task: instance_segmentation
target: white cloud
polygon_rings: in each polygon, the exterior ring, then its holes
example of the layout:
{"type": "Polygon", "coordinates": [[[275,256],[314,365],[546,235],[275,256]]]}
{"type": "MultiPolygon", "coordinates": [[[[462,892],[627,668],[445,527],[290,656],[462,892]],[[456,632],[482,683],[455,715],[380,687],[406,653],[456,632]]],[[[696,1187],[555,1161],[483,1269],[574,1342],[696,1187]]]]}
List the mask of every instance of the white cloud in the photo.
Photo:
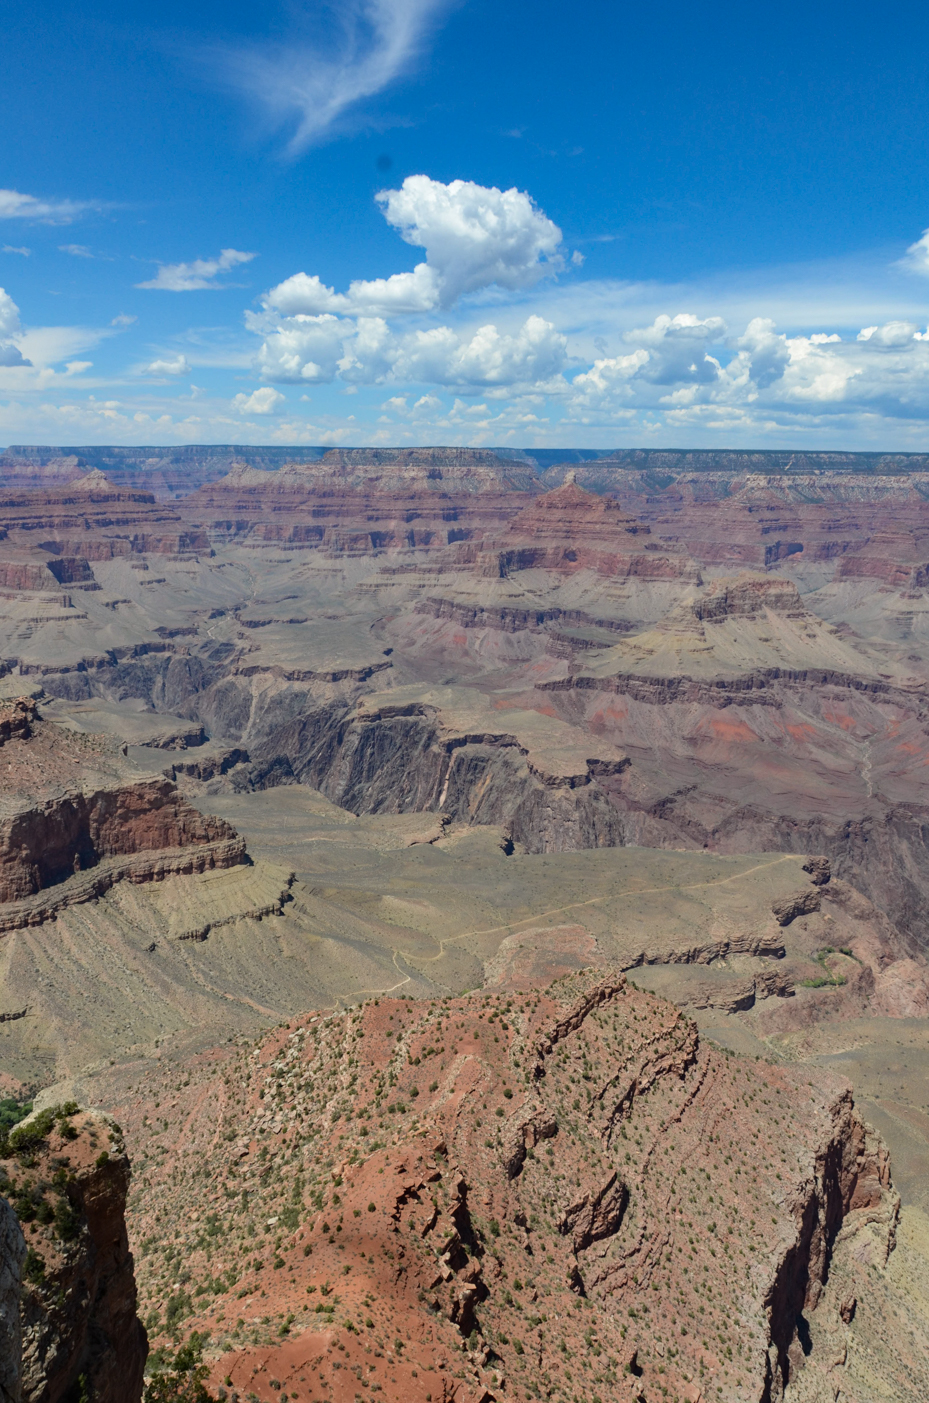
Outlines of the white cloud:
{"type": "Polygon", "coordinates": [[[407,176],[399,190],[383,190],[376,197],[387,219],[410,245],[426,249],[426,261],[439,280],[441,306],[450,306],[463,294],[494,285],[511,290],[526,289],[564,266],[558,251],[562,238],[560,229],[535,206],[529,195],[514,188],[505,191],[457,179],[446,185],[423,175],[407,176]]]}
{"type": "Polygon", "coordinates": [[[269,386],[265,386],[255,390],[250,396],[240,393],[235,396],[234,403],[240,414],[252,414],[269,415],[279,412],[281,406],[286,402],[283,394],[269,386]]]}
{"type": "Polygon", "coordinates": [[[144,368],[144,373],[156,376],[182,376],[190,374],[191,368],[184,354],[179,354],[172,360],[157,359],[144,368]]]}
{"type": "MultiPolygon", "coordinates": [[[[910,321],[894,320],[880,326],[873,326],[862,329],[856,339],[860,342],[870,342],[872,346],[895,347],[903,346],[915,339],[923,339],[916,324],[910,321]]],[[[830,339],[841,340],[837,336],[830,339]]],[[[818,340],[814,336],[811,340],[818,340]]]]}
{"type": "Polygon", "coordinates": [[[594,409],[611,406],[624,408],[641,396],[633,382],[671,388],[673,393],[693,394],[691,387],[710,384],[718,379],[721,371],[720,361],[706,352],[706,344],[719,342],[727,332],[725,322],[719,317],[699,318],[692,314],[685,313],[672,316],[660,314],[650,326],[632,329],[624,333],[623,340],[635,349],[619,356],[598,358],[591,369],[574,377],[574,405],[580,409],[594,409]]]}
{"type": "Polygon", "coordinates": [[[227,79],[262,105],[275,125],[294,124],[288,148],[293,155],[322,139],[341,124],[350,109],[383,89],[407,72],[422,52],[431,27],[449,0],[344,0],[331,11],[334,29],[326,35],[324,17],[317,8],[307,6],[303,28],[312,29],[312,42],[305,42],[297,33],[291,43],[222,51],[218,55],[227,79]]]}
{"type": "Polygon", "coordinates": [[[37,367],[46,368],[69,361],[92,348],[112,333],[107,329],[79,326],[51,327],[28,327],[17,339],[22,351],[37,367]]]}
{"type": "MultiPolygon", "coordinates": [[[[583,422],[629,422],[641,413],[665,415],[664,424],[709,424],[709,415],[715,415],[714,428],[725,431],[726,423],[765,433],[780,425],[822,423],[841,417],[844,423],[858,416],[875,417],[885,424],[901,419],[929,420],[929,332],[919,331],[916,323],[899,320],[864,328],[855,339],[845,339],[833,331],[791,336],[778,331],[771,318],[757,317],[723,350],[712,374],[700,372],[699,363],[663,362],[660,376],[653,375],[652,350],[641,347],[626,356],[599,359],[590,370],[573,377],[568,411],[583,422]]],[[[639,332],[629,332],[626,339],[653,341],[639,332]]]]}
{"type": "Polygon", "coordinates": [[[7,245],[3,245],[1,252],[8,254],[16,254],[27,258],[31,256],[31,249],[27,247],[20,247],[7,245]]]}
{"type": "Polygon", "coordinates": [[[15,342],[21,338],[22,332],[18,307],[4,289],[0,287],[0,366],[6,367],[29,366],[31,362],[23,357],[21,349],[15,342]]]}
{"type": "Polygon", "coordinates": [[[909,246],[904,256],[900,261],[900,266],[921,274],[929,274],[929,228],[923,232],[919,240],[909,246]]]}
{"type": "Polygon", "coordinates": [[[296,273],[266,293],[263,306],[284,316],[321,314],[389,316],[451,307],[462,295],[494,286],[511,291],[528,288],[563,269],[560,229],[523,193],[514,188],[505,191],[460,180],[444,184],[421,174],[408,177],[399,190],[384,190],[376,196],[385,216],[407,243],[426,249],[426,259],[412,270],[381,279],[352,281],[347,293],[337,293],[316,275],[296,273]]]}
{"type": "Polygon", "coordinates": [[[136,286],[143,289],[164,290],[176,292],[221,288],[225,285],[216,281],[217,275],[254,259],[257,255],[251,252],[242,252],[231,248],[222,250],[216,259],[198,259],[188,263],[160,264],[157,276],[136,286]]]}
{"type": "Polygon", "coordinates": [[[110,325],[114,327],[127,327],[135,323],[138,319],[135,315],[119,314],[112,319],[110,325]]]}
{"type": "MultiPolygon", "coordinates": [[[[246,315],[247,326],[265,337],[255,364],[265,381],[327,383],[338,377],[352,385],[405,381],[469,388],[548,384],[560,377],[567,361],[566,338],[546,319],[531,315],[514,334],[489,323],[464,336],[445,324],[399,335],[387,320],[401,314],[424,314],[455,302],[461,295],[494,286],[510,291],[526,290],[562,267],[560,230],[533,203],[529,196],[515,189],[504,191],[458,180],[446,185],[424,176],[412,176],[398,189],[377,195],[386,217],[409,243],[425,248],[427,261],[406,272],[380,279],[352,281],[347,293],[337,293],[317,276],[299,272],[270,290],[263,300],[264,313],[246,315]]],[[[696,333],[678,318],[668,334],[684,341],[696,333]]],[[[692,354],[688,343],[678,354],[692,354]]],[[[707,334],[701,322],[697,337],[707,334]]]]}
{"type": "Polygon", "coordinates": [[[92,259],[94,256],[90,249],[85,245],[73,244],[60,245],[58,250],[73,256],[88,259],[92,259]]]}
{"type": "Polygon", "coordinates": [[[10,296],[0,287],[0,339],[7,339],[19,333],[21,329],[18,307],[10,296]]]}
{"type": "Polygon", "coordinates": [[[515,334],[504,333],[490,323],[464,337],[447,325],[397,335],[383,318],[340,319],[330,314],[286,318],[266,337],[255,362],[264,380],[280,383],[328,383],[339,377],[350,384],[405,382],[445,385],[461,389],[546,384],[560,377],[567,361],[567,339],[544,319],[530,316],[515,334]]]}
{"type": "Polygon", "coordinates": [[[69,224],[86,212],[101,207],[93,202],[79,202],[64,200],[55,201],[42,199],[10,189],[0,189],[0,219],[24,219],[36,222],[55,225],[69,224]]]}
{"type": "Polygon", "coordinates": [[[262,301],[265,307],[285,315],[317,315],[324,313],[359,315],[397,314],[429,311],[437,306],[439,298],[438,280],[433,270],[425,264],[419,264],[413,271],[393,275],[387,279],[356,280],[351,283],[347,294],[339,294],[323,283],[318,276],[297,273],[272,289],[262,301]]]}
{"type": "Polygon", "coordinates": [[[502,334],[494,324],[482,325],[469,339],[463,340],[447,326],[416,332],[403,338],[392,371],[394,380],[436,384],[461,388],[549,384],[560,376],[567,359],[567,339],[543,318],[533,316],[528,319],[515,335],[502,334]]]}
{"type": "MultiPolygon", "coordinates": [[[[287,319],[265,339],[256,359],[256,365],[263,379],[278,382],[303,382],[318,383],[331,381],[335,377],[340,359],[343,355],[343,340],[354,331],[353,325],[330,314],[317,316],[295,316],[287,319]]],[[[247,317],[247,324],[259,328],[259,319],[247,317]]]]}
{"type": "Polygon", "coordinates": [[[726,323],[719,316],[700,319],[689,312],[670,317],[666,314],[659,315],[651,326],[626,332],[623,339],[629,344],[646,351],[647,359],[641,363],[639,374],[656,384],[674,384],[682,382],[708,383],[718,378],[720,363],[706,352],[707,344],[719,342],[726,332],[726,323]]]}

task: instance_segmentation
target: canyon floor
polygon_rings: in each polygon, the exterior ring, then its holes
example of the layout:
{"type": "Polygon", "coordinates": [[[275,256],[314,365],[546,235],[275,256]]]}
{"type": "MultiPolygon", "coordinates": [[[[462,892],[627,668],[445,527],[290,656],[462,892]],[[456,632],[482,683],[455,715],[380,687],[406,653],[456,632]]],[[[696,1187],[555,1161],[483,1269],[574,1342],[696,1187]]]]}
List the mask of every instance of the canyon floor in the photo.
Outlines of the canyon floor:
{"type": "Polygon", "coordinates": [[[111,482],[95,467],[16,464],[0,508],[0,1086],[46,1107],[75,1102],[116,1118],[134,1174],[125,1214],[144,1320],[157,1358],[190,1329],[208,1331],[213,1389],[232,1397],[478,1399],[917,1399],[929,1395],[929,494],[922,470],[757,473],[735,462],[679,471],[606,458],[545,473],[485,450],[337,451],[274,469],[239,464],[184,495],[111,482]]]}

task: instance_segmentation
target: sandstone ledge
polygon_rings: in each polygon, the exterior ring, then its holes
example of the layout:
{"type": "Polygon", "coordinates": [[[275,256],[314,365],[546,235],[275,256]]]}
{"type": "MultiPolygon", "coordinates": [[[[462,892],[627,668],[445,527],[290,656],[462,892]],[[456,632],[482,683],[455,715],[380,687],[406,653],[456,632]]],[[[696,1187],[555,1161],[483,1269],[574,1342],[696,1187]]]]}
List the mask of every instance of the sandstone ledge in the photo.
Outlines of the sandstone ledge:
{"type": "Polygon", "coordinates": [[[93,869],[78,874],[52,888],[45,889],[19,901],[4,903],[0,908],[0,934],[55,919],[60,910],[94,900],[103,895],[118,882],[125,880],[135,883],[158,881],[169,875],[185,875],[234,866],[246,861],[246,847],[243,839],[237,837],[209,843],[203,843],[104,859],[93,869]]]}

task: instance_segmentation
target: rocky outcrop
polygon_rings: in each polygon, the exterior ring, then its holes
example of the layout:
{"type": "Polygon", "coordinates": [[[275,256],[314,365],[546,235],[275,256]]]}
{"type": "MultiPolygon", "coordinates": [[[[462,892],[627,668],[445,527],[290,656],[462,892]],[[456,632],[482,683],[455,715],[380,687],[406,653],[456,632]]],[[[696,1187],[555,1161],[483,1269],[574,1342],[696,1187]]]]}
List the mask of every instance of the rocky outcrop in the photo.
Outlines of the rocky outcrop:
{"type": "Polygon", "coordinates": [[[0,747],[13,738],[26,740],[31,736],[36,714],[35,704],[26,698],[15,698],[8,701],[0,702],[0,747]]]}
{"type": "Polygon", "coordinates": [[[383,703],[358,709],[335,703],[304,714],[250,747],[253,783],[294,779],[312,785],[337,804],[355,813],[440,812],[456,822],[500,825],[531,851],[565,851],[618,844],[621,831],[616,815],[600,784],[601,776],[623,769],[626,760],[599,760],[594,756],[567,771],[532,753],[511,731],[479,728],[448,734],[433,706],[383,703]]]}
{"type": "Polygon", "coordinates": [[[100,472],[94,471],[77,477],[66,486],[60,484],[30,491],[0,492],[0,516],[11,552],[22,552],[26,559],[0,565],[0,582],[19,589],[41,589],[54,587],[55,579],[88,587],[94,584],[88,563],[91,559],[108,559],[116,555],[150,552],[156,554],[179,555],[211,552],[208,538],[184,525],[173,507],[158,503],[151,492],[118,489],[100,472]],[[34,559],[39,551],[46,553],[44,559],[34,559]]]}
{"type": "Polygon", "coordinates": [[[61,899],[67,905],[99,895],[123,876],[135,881],[149,880],[170,871],[197,871],[233,865],[244,860],[244,844],[228,823],[201,814],[184,799],[172,781],[163,775],[134,778],[115,746],[77,735],[40,720],[35,700],[20,697],[0,706],[0,747],[3,757],[5,790],[0,799],[0,928],[11,928],[10,921],[31,924],[48,917],[56,902],[34,902],[36,895],[71,882],[61,899]]]}
{"type": "MultiPolygon", "coordinates": [[[[21,1361],[20,1393],[11,1396],[18,1403],[54,1403],[83,1396],[97,1403],[139,1403],[147,1348],[146,1334],[137,1316],[133,1260],[128,1247],[125,1212],[130,1173],[122,1136],[114,1121],[64,1105],[40,1112],[21,1124],[0,1147],[2,1186],[24,1228],[28,1248],[21,1266],[21,1361]]],[[[18,1255],[13,1237],[13,1260],[18,1255]]]]}
{"type": "Polygon", "coordinates": [[[0,823],[0,902],[18,902],[110,859],[180,849],[196,854],[198,847],[211,848],[211,860],[204,851],[204,865],[190,870],[202,870],[208,866],[229,866],[244,859],[244,845],[230,826],[222,820],[203,816],[182,798],[170,780],[159,778],[115,788],[67,795],[26,810],[0,823]]]}
{"type": "MultiPolygon", "coordinates": [[[[213,1055],[196,1068],[185,1105],[188,1142],[202,1168],[235,1181],[231,1195],[216,1189],[178,1243],[190,1272],[184,1305],[172,1305],[173,1265],[146,1258],[144,1288],[154,1318],[190,1310],[183,1327],[209,1331],[261,1294],[269,1338],[231,1340],[212,1373],[236,1394],[297,1391],[308,1370],[336,1395],[359,1378],[388,1397],[509,1398],[537,1388],[592,1393],[629,1403],[644,1394],[696,1398],[707,1374],[724,1402],[781,1397],[805,1345],[804,1316],[816,1311],[837,1235],[856,1215],[869,1215],[891,1249],[897,1208],[884,1147],[857,1117],[846,1085],[816,1069],[733,1058],[701,1042],[694,1025],[670,1004],[631,988],[621,974],[585,971],[540,988],[415,1003],[383,997],[337,1015],[296,1020],[252,1046],[213,1055]],[[267,1225],[266,1250],[255,1252],[251,1224],[267,1225]],[[218,1125],[214,1110],[234,1085],[237,1096],[218,1125]],[[234,1264],[234,1286],[221,1285],[234,1264]]],[[[136,1230],[141,1234],[191,1200],[188,1160],[152,1170],[136,1230]]],[[[132,1133],[145,1145],[153,1135],[145,1103],[133,1108],[132,1133]]]]}
{"type": "Polygon", "coordinates": [[[0,933],[42,925],[55,918],[62,910],[97,900],[121,881],[137,884],[162,881],[167,876],[190,875],[237,866],[247,861],[246,846],[242,838],[235,834],[230,838],[153,851],[149,849],[128,856],[99,859],[89,871],[82,871],[32,895],[0,904],[0,933]]]}
{"type": "Polygon", "coordinates": [[[801,891],[774,903],[771,909],[779,925],[783,927],[788,925],[799,916],[809,914],[820,909],[822,897],[820,892],[815,886],[801,891]]]}
{"type": "Polygon", "coordinates": [[[483,572],[505,576],[521,570],[540,569],[570,573],[588,569],[605,578],[627,577],[645,580],[700,580],[692,562],[678,548],[652,539],[648,526],[623,512],[617,500],[587,492],[571,480],[561,487],[539,497],[510,520],[502,546],[492,558],[493,568],[483,565],[483,572]]]}

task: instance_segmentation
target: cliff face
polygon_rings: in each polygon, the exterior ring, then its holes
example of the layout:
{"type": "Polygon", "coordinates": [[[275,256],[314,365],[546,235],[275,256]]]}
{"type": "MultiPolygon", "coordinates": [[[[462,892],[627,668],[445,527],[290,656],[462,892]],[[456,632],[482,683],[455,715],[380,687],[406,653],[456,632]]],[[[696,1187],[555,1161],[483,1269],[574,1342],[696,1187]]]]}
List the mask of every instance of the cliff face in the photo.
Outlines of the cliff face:
{"type": "MultiPolygon", "coordinates": [[[[107,754],[77,736],[41,721],[33,701],[21,698],[0,705],[0,743],[4,764],[5,791],[0,802],[0,903],[19,902],[112,859],[182,849],[187,855],[174,864],[175,869],[233,865],[244,858],[244,846],[228,823],[201,815],[178,793],[173,783],[163,777],[120,781],[121,762],[118,754],[107,754]]],[[[135,880],[145,880],[145,863],[134,872],[135,880]]]]}
{"type": "Polygon", "coordinates": [[[313,786],[342,807],[356,813],[440,812],[450,821],[500,825],[529,851],[565,851],[614,845],[621,840],[618,818],[599,782],[603,776],[618,774],[627,760],[608,743],[591,744],[587,736],[558,721],[525,712],[494,713],[477,705],[461,707],[459,689],[416,689],[426,700],[407,700],[396,690],[348,706],[344,701],[308,708],[300,718],[257,734],[249,746],[255,784],[271,784],[293,778],[313,786]]]}
{"type": "Polygon", "coordinates": [[[690,560],[677,547],[654,540],[647,525],[624,512],[616,500],[586,491],[572,481],[537,498],[510,521],[497,558],[501,573],[540,568],[571,574],[587,569],[606,579],[621,577],[648,580],[699,580],[698,573],[690,560]]]}
{"type": "MultiPolygon", "coordinates": [[[[226,1333],[228,1352],[216,1363],[215,1380],[231,1375],[233,1398],[277,1388],[303,1393],[310,1374],[339,1400],[351,1400],[361,1378],[389,1398],[516,1399],[533,1390],[625,1400],[661,1394],[696,1400],[712,1379],[713,1395],[732,1403],[780,1399],[806,1348],[803,1311],[815,1313],[839,1228],[864,1215],[883,1224],[885,1254],[892,1246],[897,1207],[883,1147],[858,1119],[845,1085],[820,1073],[728,1057],[701,1042],[694,1025],[672,1005],[635,990],[621,975],[587,970],[542,989],[507,989],[420,1004],[385,998],[325,1019],[305,1018],[268,1036],[259,1048],[203,1063],[186,1133],[207,1181],[223,1172],[233,1193],[212,1193],[180,1245],[190,1275],[185,1298],[168,1311],[196,1310],[184,1326],[226,1333]],[[209,1107],[224,1094],[230,1142],[224,1145],[209,1107]],[[215,1299],[206,1307],[197,1282],[208,1280],[215,1299]],[[232,1335],[218,1321],[244,1317],[232,1335]]],[[[192,1183],[152,1166],[137,1232],[191,1200],[192,1183]]],[[[144,1289],[156,1320],[172,1301],[173,1263],[146,1258],[144,1289]]]]}
{"type": "Polygon", "coordinates": [[[0,1162],[0,1183],[21,1222],[28,1246],[25,1256],[8,1224],[6,1253],[0,1256],[0,1273],[20,1281],[21,1361],[18,1390],[10,1393],[10,1403],[57,1403],[84,1395],[94,1403],[139,1403],[147,1346],[146,1335],[136,1315],[136,1288],[124,1217],[130,1172],[121,1134],[113,1121],[66,1106],[37,1114],[15,1130],[5,1146],[6,1158],[0,1162]]]}
{"type": "MultiPolygon", "coordinates": [[[[4,551],[33,557],[32,565],[13,561],[0,567],[0,582],[23,589],[45,588],[43,571],[48,562],[34,559],[38,551],[56,558],[74,556],[100,560],[133,553],[182,554],[211,549],[207,538],[187,530],[172,507],[157,503],[151,492],[119,490],[100,471],[91,471],[76,478],[66,486],[60,483],[19,492],[0,492],[0,520],[5,528],[4,551]],[[17,580],[16,570],[25,571],[17,580]]],[[[53,572],[61,568],[61,561],[50,566],[53,572]]]]}
{"type": "Polygon", "coordinates": [[[0,826],[0,902],[16,901],[52,886],[111,857],[217,844],[231,844],[229,850],[216,851],[207,866],[226,866],[242,860],[244,846],[235,843],[235,831],[223,821],[202,816],[187,803],[169,780],[153,780],[117,789],[71,795],[20,814],[0,826]]]}
{"type": "Polygon", "coordinates": [[[22,1269],[26,1253],[26,1246],[19,1223],[12,1209],[5,1199],[0,1196],[0,1403],[22,1403],[22,1336],[20,1318],[20,1296],[22,1269]]]}

